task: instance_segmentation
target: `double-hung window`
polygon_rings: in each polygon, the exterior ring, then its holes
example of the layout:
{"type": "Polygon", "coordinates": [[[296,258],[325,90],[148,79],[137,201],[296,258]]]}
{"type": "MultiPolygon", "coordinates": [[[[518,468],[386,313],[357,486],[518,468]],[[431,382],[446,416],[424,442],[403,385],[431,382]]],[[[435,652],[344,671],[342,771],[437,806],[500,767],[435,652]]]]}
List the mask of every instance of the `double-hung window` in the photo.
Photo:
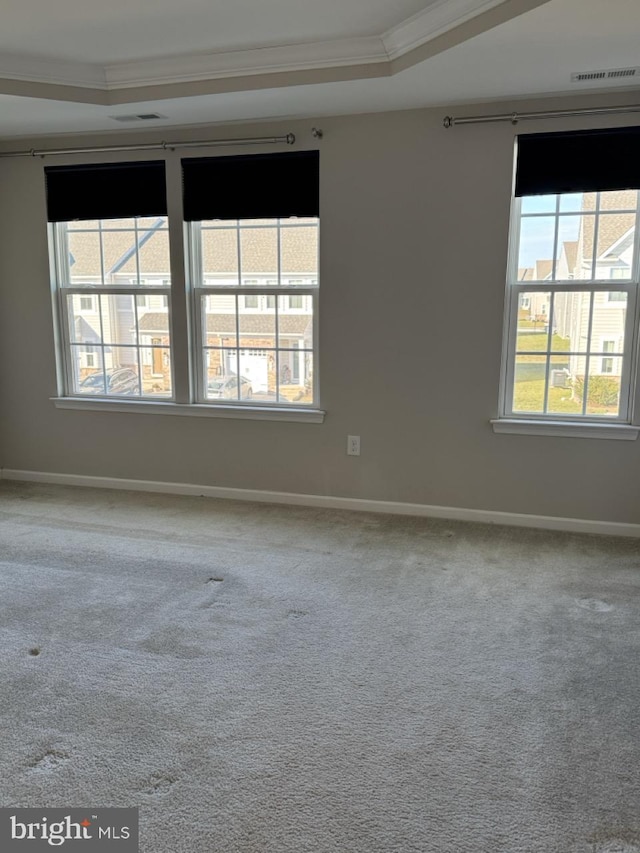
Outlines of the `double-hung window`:
{"type": "Polygon", "coordinates": [[[237,412],[260,409],[315,409],[318,404],[317,362],[319,189],[317,151],[280,154],[174,160],[46,168],[46,176],[57,328],[60,397],[76,400],[126,398],[119,403],[151,402],[178,403],[181,415],[189,405],[196,411],[237,408],[237,412]],[[165,168],[182,169],[184,217],[167,215],[165,168]],[[169,234],[174,248],[179,240],[185,257],[185,280],[172,284],[169,234]],[[175,322],[170,309],[185,300],[175,322]],[[177,375],[173,363],[182,365],[177,375]]]}
{"type": "Polygon", "coordinates": [[[249,159],[241,157],[183,159],[184,212],[187,222],[195,336],[197,399],[202,403],[218,401],[242,405],[312,406],[317,403],[318,234],[318,152],[302,152],[291,155],[258,155],[249,159]]]}
{"type": "Polygon", "coordinates": [[[640,128],[532,135],[518,137],[516,180],[512,210],[500,418],[495,424],[524,422],[581,424],[587,426],[609,424],[633,424],[639,325],[638,289],[640,285],[639,248],[640,128]]]}
{"type": "Polygon", "coordinates": [[[163,161],[47,168],[48,213],[51,225],[57,301],[58,333],[65,396],[148,398],[171,398],[173,393],[169,312],[170,281],[169,247],[164,165],[163,161]]]}

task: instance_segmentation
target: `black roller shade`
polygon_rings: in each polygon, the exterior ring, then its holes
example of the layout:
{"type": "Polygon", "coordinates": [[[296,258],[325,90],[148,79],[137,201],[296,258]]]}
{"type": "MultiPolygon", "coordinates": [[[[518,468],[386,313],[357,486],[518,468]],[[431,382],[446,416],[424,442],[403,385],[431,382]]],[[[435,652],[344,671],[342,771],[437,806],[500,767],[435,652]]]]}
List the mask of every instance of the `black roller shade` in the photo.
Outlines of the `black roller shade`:
{"type": "Polygon", "coordinates": [[[214,219],[239,219],[282,218],[291,216],[314,217],[319,216],[319,151],[186,159],[182,159],[183,177],[184,217],[186,221],[198,221],[214,219]]]}
{"type": "Polygon", "coordinates": [[[518,147],[515,194],[520,196],[633,189],[640,188],[640,126],[602,130],[522,135],[518,136],[518,147]]]}
{"type": "Polygon", "coordinates": [[[167,214],[165,166],[164,161],[45,167],[48,218],[50,222],[81,220],[126,218],[137,216],[158,216],[167,214]]]}

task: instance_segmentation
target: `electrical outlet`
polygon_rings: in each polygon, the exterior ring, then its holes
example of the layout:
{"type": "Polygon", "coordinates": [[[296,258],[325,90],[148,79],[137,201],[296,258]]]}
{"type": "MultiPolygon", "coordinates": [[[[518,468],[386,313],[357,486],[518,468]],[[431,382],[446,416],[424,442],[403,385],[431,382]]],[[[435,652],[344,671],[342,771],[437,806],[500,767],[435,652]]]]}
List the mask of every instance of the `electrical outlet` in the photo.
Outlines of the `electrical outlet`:
{"type": "Polygon", "coordinates": [[[358,456],[360,455],[360,436],[353,436],[349,435],[347,438],[347,455],[358,456]]]}

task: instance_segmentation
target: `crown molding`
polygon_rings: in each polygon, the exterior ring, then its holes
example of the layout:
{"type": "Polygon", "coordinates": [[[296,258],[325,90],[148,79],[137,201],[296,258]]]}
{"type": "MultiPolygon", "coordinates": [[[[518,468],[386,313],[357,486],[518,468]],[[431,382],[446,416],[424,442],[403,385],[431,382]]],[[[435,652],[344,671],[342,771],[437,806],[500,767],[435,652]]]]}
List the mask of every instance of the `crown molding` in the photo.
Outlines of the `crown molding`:
{"type": "Polygon", "coordinates": [[[63,61],[35,58],[4,53],[0,53],[0,78],[5,79],[31,83],[39,83],[60,86],[70,86],[86,88],[101,88],[106,89],[106,80],[105,69],[101,66],[87,63],[63,61]]]}
{"type": "Polygon", "coordinates": [[[504,3],[506,0],[439,0],[437,2],[386,31],[381,37],[389,58],[394,60],[435,38],[479,15],[504,3]]]}
{"type": "Polygon", "coordinates": [[[104,70],[106,86],[109,90],[138,87],[191,82],[297,71],[304,71],[381,63],[388,63],[389,58],[382,38],[374,36],[333,41],[217,53],[182,56],[109,65],[104,70]]]}
{"type": "MultiPolygon", "coordinates": [[[[410,65],[421,60],[411,52],[491,10],[503,7],[504,14],[498,24],[527,10],[514,6],[540,5],[550,0],[437,0],[424,10],[380,35],[311,43],[172,57],[102,65],[33,58],[11,54],[0,54],[0,92],[13,95],[17,87],[38,86],[37,97],[113,104],[132,101],[202,94],[209,82],[211,92],[244,90],[249,87],[295,85],[299,83],[326,82],[327,74],[334,81],[376,76],[391,76],[402,68],[394,69],[394,61],[402,56],[410,65]]],[[[481,28],[490,29],[496,22],[486,21],[481,28]]],[[[436,52],[447,48],[438,46],[436,52]]]]}

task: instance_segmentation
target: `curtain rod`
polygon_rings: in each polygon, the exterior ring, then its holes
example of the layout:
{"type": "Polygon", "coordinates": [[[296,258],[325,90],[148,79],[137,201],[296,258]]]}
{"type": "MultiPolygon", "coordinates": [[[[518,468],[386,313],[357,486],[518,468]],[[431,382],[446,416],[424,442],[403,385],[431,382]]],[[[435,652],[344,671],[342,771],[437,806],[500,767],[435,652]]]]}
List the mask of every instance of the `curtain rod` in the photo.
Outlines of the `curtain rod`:
{"type": "Polygon", "coordinates": [[[296,139],[294,133],[289,133],[284,136],[223,139],[200,141],[188,141],[168,142],[162,141],[157,143],[122,145],[51,149],[34,149],[19,151],[0,152],[0,158],[17,157],[40,157],[69,154],[145,151],[158,150],[168,150],[172,151],[178,148],[187,149],[234,145],[272,144],[285,143],[292,146],[296,139]]]}
{"type": "Polygon", "coordinates": [[[570,110],[544,111],[535,112],[502,114],[480,116],[460,117],[446,116],[443,121],[444,127],[448,128],[457,125],[498,122],[510,122],[515,125],[520,121],[551,118],[596,115],[607,115],[640,112],[640,104],[615,107],[589,108],[570,110]]]}

